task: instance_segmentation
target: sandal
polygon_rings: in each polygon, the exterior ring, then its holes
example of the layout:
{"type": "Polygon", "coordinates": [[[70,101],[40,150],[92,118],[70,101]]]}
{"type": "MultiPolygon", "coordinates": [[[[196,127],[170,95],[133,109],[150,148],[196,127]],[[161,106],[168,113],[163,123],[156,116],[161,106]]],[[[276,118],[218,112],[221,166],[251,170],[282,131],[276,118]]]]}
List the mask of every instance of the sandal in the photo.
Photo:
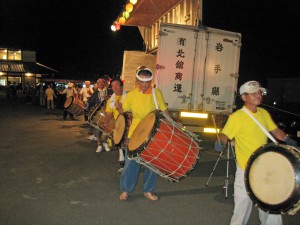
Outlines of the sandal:
{"type": "Polygon", "coordinates": [[[153,201],[157,201],[158,200],[158,196],[155,195],[150,192],[146,192],[145,194],[144,192],[144,197],[148,199],[149,200],[153,201]]]}
{"type": "Polygon", "coordinates": [[[122,192],[119,197],[120,200],[122,201],[126,201],[128,198],[128,193],[126,192],[122,192]]]}

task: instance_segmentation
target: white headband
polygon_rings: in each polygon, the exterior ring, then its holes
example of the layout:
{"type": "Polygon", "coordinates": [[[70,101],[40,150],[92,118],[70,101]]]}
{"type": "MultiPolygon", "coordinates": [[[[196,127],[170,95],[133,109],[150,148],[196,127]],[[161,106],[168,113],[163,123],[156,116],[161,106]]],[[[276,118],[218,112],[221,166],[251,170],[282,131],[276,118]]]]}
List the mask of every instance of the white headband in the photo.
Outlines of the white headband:
{"type": "Polygon", "coordinates": [[[152,77],[146,78],[142,78],[138,75],[136,73],[136,78],[141,81],[146,81],[144,82],[151,81],[153,79],[153,75],[150,76],[152,77]]]}
{"type": "Polygon", "coordinates": [[[141,81],[148,82],[146,81],[151,81],[153,78],[153,73],[150,69],[146,68],[141,68],[143,69],[139,69],[136,74],[136,78],[141,81]],[[139,74],[141,71],[145,71],[143,70],[148,71],[151,73],[151,77],[147,78],[141,78],[139,74]]]}

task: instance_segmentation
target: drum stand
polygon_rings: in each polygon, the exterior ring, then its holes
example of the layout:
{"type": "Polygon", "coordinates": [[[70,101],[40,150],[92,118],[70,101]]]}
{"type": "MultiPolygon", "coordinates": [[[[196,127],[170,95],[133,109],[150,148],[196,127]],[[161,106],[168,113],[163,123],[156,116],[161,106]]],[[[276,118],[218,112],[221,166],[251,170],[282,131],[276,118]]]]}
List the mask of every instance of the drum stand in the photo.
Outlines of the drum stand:
{"type": "Polygon", "coordinates": [[[226,200],[228,196],[228,192],[229,174],[229,163],[230,159],[235,159],[234,147],[232,142],[228,142],[227,145],[227,149],[223,150],[225,151],[220,152],[219,156],[215,164],[207,182],[206,183],[206,187],[207,187],[211,178],[212,177],[215,170],[221,158],[226,158],[223,155],[223,154],[226,150],[227,169],[226,172],[226,180],[225,178],[223,189],[225,193],[225,196],[226,200]],[[232,157],[230,157],[230,152],[232,153],[232,157]]]}

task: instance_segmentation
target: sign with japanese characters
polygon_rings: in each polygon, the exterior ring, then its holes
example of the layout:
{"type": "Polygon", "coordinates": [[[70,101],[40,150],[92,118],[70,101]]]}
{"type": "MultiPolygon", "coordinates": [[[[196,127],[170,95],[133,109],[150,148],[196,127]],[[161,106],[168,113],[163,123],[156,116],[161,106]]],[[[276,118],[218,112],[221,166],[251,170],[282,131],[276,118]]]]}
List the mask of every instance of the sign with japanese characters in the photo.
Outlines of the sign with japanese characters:
{"type": "Polygon", "coordinates": [[[156,83],[158,88],[162,90],[165,100],[170,109],[180,110],[203,111],[217,113],[229,113],[233,110],[237,83],[240,45],[240,34],[213,29],[201,29],[189,26],[166,24],[162,24],[159,39],[157,59],[157,78],[156,83]]]}
{"type": "Polygon", "coordinates": [[[177,106],[183,109],[189,107],[190,102],[190,98],[192,91],[192,86],[191,77],[193,73],[194,56],[195,56],[196,39],[194,31],[187,30],[183,32],[172,29],[166,28],[161,31],[166,35],[162,40],[161,46],[163,47],[158,50],[158,55],[157,62],[158,66],[157,75],[157,82],[159,88],[161,83],[164,86],[162,91],[165,97],[166,96],[165,100],[169,107],[173,107],[177,106]],[[160,67],[161,64],[163,68],[160,67]]]}

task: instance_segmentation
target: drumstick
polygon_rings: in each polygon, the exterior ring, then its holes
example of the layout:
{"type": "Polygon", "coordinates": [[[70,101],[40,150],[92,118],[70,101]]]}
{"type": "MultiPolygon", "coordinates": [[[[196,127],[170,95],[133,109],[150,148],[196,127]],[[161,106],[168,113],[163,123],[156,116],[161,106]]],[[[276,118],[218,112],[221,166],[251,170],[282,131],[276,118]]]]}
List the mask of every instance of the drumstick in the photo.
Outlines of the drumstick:
{"type": "Polygon", "coordinates": [[[214,115],[215,114],[212,114],[212,118],[214,126],[215,129],[218,142],[221,144],[221,143],[218,131],[215,120],[214,115]]]}

